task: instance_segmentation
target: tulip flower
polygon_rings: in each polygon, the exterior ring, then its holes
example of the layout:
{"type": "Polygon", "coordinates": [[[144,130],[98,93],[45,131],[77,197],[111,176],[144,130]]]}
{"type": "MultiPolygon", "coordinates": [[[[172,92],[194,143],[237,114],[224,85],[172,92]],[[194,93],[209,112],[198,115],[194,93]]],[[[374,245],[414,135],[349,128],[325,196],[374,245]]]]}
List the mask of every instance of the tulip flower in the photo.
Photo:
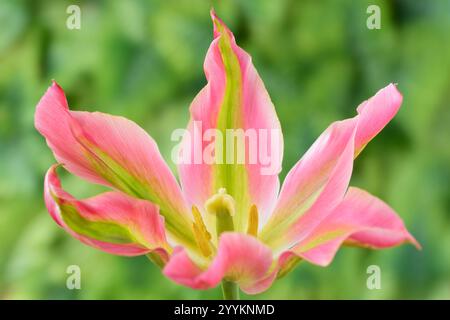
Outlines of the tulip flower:
{"type": "MultiPolygon", "coordinates": [[[[209,289],[221,283],[225,299],[238,299],[239,289],[251,295],[264,291],[277,279],[288,274],[301,260],[324,267],[330,263],[341,245],[349,244],[374,249],[387,248],[407,242],[420,246],[405,227],[400,217],[383,201],[363,190],[349,185],[354,160],[371,139],[381,131],[396,114],[402,102],[402,96],[393,84],[388,85],[358,107],[355,117],[332,123],[288,173],[280,189],[278,174],[281,169],[283,142],[281,136],[260,146],[278,151],[270,155],[276,169],[270,174],[263,174],[261,163],[227,163],[183,162],[178,165],[179,183],[163,159],[154,140],[135,123],[122,117],[95,112],[70,111],[63,89],[55,81],[37,104],[34,125],[45,138],[57,161],[47,172],[44,185],[44,200],[49,213],[59,226],[83,243],[112,254],[127,256],[146,255],[162,269],[162,273],[176,283],[196,289],[209,289]],[[58,166],[90,182],[110,187],[111,191],[83,200],[76,199],[62,188],[57,172],[58,166]]],[[[224,132],[228,129],[281,130],[273,104],[248,54],[236,44],[233,34],[212,10],[214,37],[207,53],[204,66],[207,83],[191,104],[188,132],[195,133],[194,122],[202,122],[202,130],[215,129],[224,132]]],[[[181,152],[191,149],[192,139],[182,139],[181,152]]],[[[201,143],[202,150],[208,147],[201,143]]]]}

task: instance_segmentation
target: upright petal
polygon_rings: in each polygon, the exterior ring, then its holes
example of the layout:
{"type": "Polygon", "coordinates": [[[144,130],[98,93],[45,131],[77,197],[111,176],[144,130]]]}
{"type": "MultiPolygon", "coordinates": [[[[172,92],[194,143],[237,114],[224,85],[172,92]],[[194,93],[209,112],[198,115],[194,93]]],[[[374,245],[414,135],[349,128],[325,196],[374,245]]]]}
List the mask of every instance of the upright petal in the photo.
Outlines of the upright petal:
{"type": "Polygon", "coordinates": [[[220,240],[217,255],[211,263],[205,270],[194,263],[188,255],[183,249],[176,249],[163,271],[165,275],[177,283],[191,287],[195,289],[206,289],[214,287],[218,285],[222,279],[237,282],[243,291],[249,293],[256,293],[268,286],[260,286],[260,282],[266,278],[272,264],[272,255],[271,250],[260,242],[255,237],[237,233],[222,233],[220,240]]]}
{"type": "Polygon", "coordinates": [[[351,174],[351,161],[349,152],[353,152],[352,158],[357,156],[368,142],[385,127],[398,111],[402,101],[402,96],[394,85],[390,84],[376,93],[373,97],[361,104],[357,109],[358,113],[356,117],[332,124],[319,138],[288,174],[283,184],[275,210],[268,223],[264,228],[261,236],[264,242],[279,249],[291,245],[303,238],[307,232],[327,216],[342,199],[346,191],[351,174]],[[347,143],[352,143],[351,148],[347,143]],[[337,185],[333,186],[334,181],[337,185]]]}
{"type": "Polygon", "coordinates": [[[149,200],[159,206],[160,212],[166,219],[166,226],[171,236],[188,244],[193,244],[193,237],[190,228],[190,216],[176,180],[161,156],[156,144],[146,132],[133,122],[124,118],[95,112],[94,113],[70,111],[63,90],[54,82],[37,105],[35,117],[35,125],[38,131],[45,137],[57,160],[69,171],[92,182],[110,186],[137,198],[149,200]]]}
{"type": "Polygon", "coordinates": [[[295,246],[291,251],[306,260],[313,263],[324,266],[328,265],[332,260],[336,252],[344,241],[356,245],[378,249],[395,246],[405,242],[409,242],[420,248],[418,243],[405,227],[400,217],[395,213],[393,209],[379,199],[360,189],[351,186],[348,191],[343,201],[333,210],[332,214],[327,217],[317,226],[309,231],[308,236],[295,246]]]}
{"type": "Polygon", "coordinates": [[[230,195],[234,197],[238,206],[235,220],[236,230],[245,231],[248,218],[248,212],[252,204],[256,205],[261,215],[267,215],[274,204],[279,187],[278,174],[281,168],[283,145],[280,125],[272,103],[263,83],[253,65],[250,56],[237,45],[233,35],[223,22],[212,12],[212,18],[214,25],[214,39],[207,53],[204,66],[208,83],[195,98],[190,107],[191,119],[188,125],[189,137],[183,140],[181,151],[186,160],[178,166],[182,186],[191,203],[201,208],[206,201],[221,188],[225,188],[230,195]],[[235,150],[234,157],[226,147],[235,148],[235,137],[227,136],[227,129],[239,129],[233,133],[244,137],[243,157],[244,161],[240,161],[238,155],[241,150],[235,150]],[[204,153],[209,156],[211,146],[215,147],[213,161],[205,161],[204,153]],[[210,136],[211,129],[217,129],[219,136],[210,136]],[[218,140],[223,143],[221,148],[218,140]],[[206,141],[201,140],[206,135],[206,141]]]}
{"type": "Polygon", "coordinates": [[[159,215],[157,206],[148,201],[136,199],[118,192],[108,192],[95,197],[84,200],[77,200],[68,193],[63,190],[56,172],[57,165],[53,165],[48,171],[45,178],[44,197],[47,208],[53,219],[63,228],[73,236],[85,244],[113,254],[130,256],[146,254],[152,252],[159,254],[165,262],[168,258],[168,253],[171,249],[166,240],[164,225],[164,219],[159,215]]]}

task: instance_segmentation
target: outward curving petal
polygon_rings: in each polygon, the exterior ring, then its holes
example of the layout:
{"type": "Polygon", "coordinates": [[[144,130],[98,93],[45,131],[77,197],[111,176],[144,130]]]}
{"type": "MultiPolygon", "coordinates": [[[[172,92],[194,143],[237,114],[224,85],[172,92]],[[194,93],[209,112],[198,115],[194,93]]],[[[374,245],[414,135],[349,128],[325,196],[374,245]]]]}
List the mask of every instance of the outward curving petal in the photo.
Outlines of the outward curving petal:
{"type": "Polygon", "coordinates": [[[357,109],[359,117],[359,124],[355,139],[355,156],[357,156],[369,141],[373,139],[390,121],[397,113],[401,105],[403,99],[401,94],[394,84],[390,84],[377,92],[374,96],[360,104],[360,105],[357,109]]]}
{"type": "Polygon", "coordinates": [[[164,269],[164,274],[177,283],[191,287],[195,289],[206,289],[214,287],[223,279],[237,282],[243,291],[249,293],[255,293],[259,292],[268,286],[259,287],[261,280],[265,279],[272,264],[272,251],[255,238],[247,235],[236,233],[223,233],[220,238],[217,255],[211,263],[206,269],[200,267],[195,264],[184,250],[180,248],[176,249],[164,269]]]}
{"type": "Polygon", "coordinates": [[[281,169],[283,146],[280,124],[269,96],[248,54],[237,46],[233,35],[223,22],[212,12],[212,18],[214,25],[214,39],[209,49],[205,60],[204,67],[208,83],[195,98],[190,107],[191,119],[188,125],[190,137],[184,139],[181,148],[182,157],[188,160],[178,166],[183,190],[192,204],[202,208],[206,201],[222,187],[237,201],[237,214],[234,221],[237,231],[245,231],[247,227],[248,213],[252,204],[256,205],[262,218],[268,214],[274,204],[279,187],[278,174],[281,169]],[[239,134],[247,134],[245,142],[244,163],[239,163],[236,150],[234,159],[225,147],[232,145],[233,138],[227,138],[226,129],[242,129],[239,134]],[[198,141],[195,137],[201,137],[210,129],[218,129],[223,139],[223,152],[220,152],[216,136],[208,136],[208,140],[197,145],[198,141]],[[212,150],[208,146],[216,147],[213,161],[206,163],[203,154],[210,155],[212,150]],[[247,138],[254,134],[258,135],[253,149],[247,138]],[[200,158],[194,154],[200,148],[200,158]],[[227,156],[232,160],[227,165],[227,156]]]}
{"type": "Polygon", "coordinates": [[[137,198],[149,200],[159,206],[160,212],[165,218],[165,223],[170,235],[188,245],[193,243],[193,239],[190,229],[190,218],[180,189],[175,178],[162,158],[156,144],[146,132],[133,122],[122,117],[114,116],[101,113],[78,112],[69,110],[63,90],[54,82],[41,99],[36,109],[35,118],[35,125],[37,129],[46,139],[56,158],[67,170],[92,182],[110,186],[137,198]]]}
{"type": "Polygon", "coordinates": [[[77,200],[62,189],[56,170],[58,165],[54,165],[48,171],[45,178],[44,195],[46,206],[53,219],[70,234],[85,244],[113,254],[131,256],[146,254],[152,252],[158,254],[163,261],[167,261],[170,247],[166,241],[164,226],[164,219],[159,215],[157,206],[148,201],[136,199],[118,192],[108,192],[95,197],[83,200],[77,200]]]}
{"type": "Polygon", "coordinates": [[[342,200],[348,186],[352,171],[354,148],[354,141],[357,123],[357,117],[333,123],[316,141],[302,158],[288,174],[283,185],[275,211],[262,231],[260,236],[262,241],[276,250],[280,250],[295,244],[302,236],[301,226],[315,224],[342,200]]]}
{"type": "Polygon", "coordinates": [[[261,234],[263,241],[270,246],[277,249],[292,245],[303,238],[307,232],[325,218],[342,199],[346,191],[351,174],[353,159],[375,135],[379,133],[394,116],[398,111],[402,101],[401,95],[392,83],[378,92],[371,98],[360,105],[356,117],[332,124],[319,138],[288,174],[283,184],[277,204],[273,214],[261,234]]]}
{"type": "Polygon", "coordinates": [[[420,248],[419,244],[407,230],[404,225],[400,217],[389,206],[379,199],[360,189],[352,187],[350,187],[343,201],[335,208],[333,212],[316,227],[309,231],[309,235],[294,247],[291,251],[307,261],[323,266],[328,265],[332,260],[336,252],[344,241],[347,243],[377,249],[385,248],[395,246],[405,242],[409,242],[420,248]]]}

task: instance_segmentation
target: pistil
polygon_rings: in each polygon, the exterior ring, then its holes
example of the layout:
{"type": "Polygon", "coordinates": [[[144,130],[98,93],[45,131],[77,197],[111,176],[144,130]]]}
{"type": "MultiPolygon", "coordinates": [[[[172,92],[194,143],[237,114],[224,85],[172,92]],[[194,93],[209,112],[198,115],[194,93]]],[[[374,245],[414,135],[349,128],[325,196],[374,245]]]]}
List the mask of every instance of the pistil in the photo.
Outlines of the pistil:
{"type": "Polygon", "coordinates": [[[210,214],[215,215],[216,219],[216,227],[217,237],[219,238],[222,233],[229,231],[234,231],[234,226],[233,217],[235,213],[235,203],[233,197],[226,193],[226,189],[221,188],[217,194],[213,196],[205,202],[205,207],[206,211],[210,214]]]}

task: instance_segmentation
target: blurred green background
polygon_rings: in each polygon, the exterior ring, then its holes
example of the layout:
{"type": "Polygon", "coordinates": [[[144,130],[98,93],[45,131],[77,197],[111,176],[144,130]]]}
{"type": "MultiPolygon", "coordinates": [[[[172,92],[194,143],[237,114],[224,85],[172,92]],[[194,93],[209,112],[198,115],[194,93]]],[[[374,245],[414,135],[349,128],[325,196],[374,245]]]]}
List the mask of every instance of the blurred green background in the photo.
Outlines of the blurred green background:
{"type": "MultiPolygon", "coordinates": [[[[356,161],[352,183],[380,197],[396,209],[409,229],[423,245],[422,252],[406,246],[380,251],[351,248],[342,248],[329,268],[322,268],[302,263],[290,274],[264,293],[250,298],[285,299],[325,298],[358,299],[405,298],[450,299],[450,0],[421,1],[411,0],[383,1],[362,1],[224,0],[213,3],[217,12],[235,33],[238,43],[253,56],[254,63],[265,83],[275,105],[284,131],[285,143],[283,177],[320,133],[333,121],[353,116],[357,105],[390,82],[397,83],[404,96],[404,103],[398,115],[380,135],[372,141],[356,161]],[[368,290],[366,268],[373,264],[380,266],[382,273],[382,290],[368,290]],[[368,4],[378,4],[381,8],[381,30],[369,30],[366,26],[368,4]]],[[[144,257],[126,258],[106,254],[81,244],[57,227],[45,210],[42,195],[44,173],[54,160],[42,137],[35,131],[33,121],[34,107],[54,78],[65,89],[72,109],[94,110],[126,116],[141,125],[156,139],[166,160],[174,144],[170,139],[171,130],[187,125],[189,102],[205,84],[202,63],[212,37],[212,28],[209,16],[211,1],[136,1],[126,0],[98,1],[40,1],[0,0],[0,299],[95,299],[99,298],[156,299],[213,299],[221,297],[219,288],[207,291],[195,291],[177,285],[162,276],[159,270],[144,257]],[[66,267],[79,264],[82,273],[81,290],[66,290],[66,267]],[[75,3],[81,7],[81,30],[66,29],[67,6],[75,3]]],[[[65,174],[64,186],[77,196],[90,196],[102,189],[65,174]]]]}

